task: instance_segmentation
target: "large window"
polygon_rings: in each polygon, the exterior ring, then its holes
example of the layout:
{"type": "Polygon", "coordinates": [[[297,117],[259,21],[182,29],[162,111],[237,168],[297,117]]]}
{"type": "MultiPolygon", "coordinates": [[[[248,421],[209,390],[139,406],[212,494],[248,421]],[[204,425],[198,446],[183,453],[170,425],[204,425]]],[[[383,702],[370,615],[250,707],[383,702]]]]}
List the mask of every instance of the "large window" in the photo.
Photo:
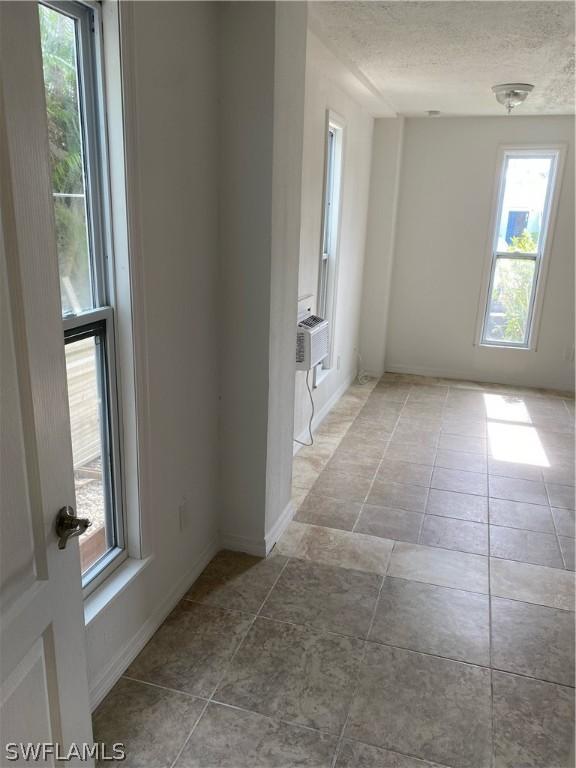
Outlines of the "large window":
{"type": "Polygon", "coordinates": [[[100,78],[99,21],[94,8],[73,1],[39,4],[39,12],[59,269],[76,497],[76,515],[91,520],[91,525],[80,538],[82,577],[85,586],[118,563],[124,552],[124,538],[120,473],[119,430],[114,341],[114,316],[111,287],[111,250],[109,234],[109,207],[107,202],[103,107],[100,78]]]}
{"type": "Polygon", "coordinates": [[[542,269],[548,243],[551,215],[558,173],[560,150],[510,150],[503,151],[493,237],[490,275],[481,338],[481,344],[529,349],[533,343],[535,319],[542,297],[542,269]]]}
{"type": "Polygon", "coordinates": [[[326,152],[323,207],[322,238],[319,269],[317,313],[330,321],[330,353],[324,362],[318,366],[314,382],[318,383],[322,376],[322,372],[332,368],[332,341],[334,334],[335,308],[337,280],[339,217],[340,196],[342,173],[343,135],[343,124],[333,113],[329,113],[326,137],[326,152]]]}

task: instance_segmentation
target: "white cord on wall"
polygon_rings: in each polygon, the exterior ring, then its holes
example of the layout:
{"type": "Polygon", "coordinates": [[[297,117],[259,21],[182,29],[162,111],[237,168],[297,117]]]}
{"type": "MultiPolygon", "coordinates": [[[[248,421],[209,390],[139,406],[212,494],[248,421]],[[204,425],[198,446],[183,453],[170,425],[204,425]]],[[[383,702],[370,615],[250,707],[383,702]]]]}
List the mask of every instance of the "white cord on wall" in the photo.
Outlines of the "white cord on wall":
{"type": "Polygon", "coordinates": [[[312,425],[314,417],[315,411],[315,407],[312,393],[309,382],[309,378],[310,370],[308,370],[306,374],[306,384],[310,400],[311,406],[311,413],[309,421],[308,428],[310,438],[310,442],[308,443],[303,442],[293,437],[293,441],[300,445],[305,447],[309,447],[314,444],[314,440],[312,430],[312,425]]]}

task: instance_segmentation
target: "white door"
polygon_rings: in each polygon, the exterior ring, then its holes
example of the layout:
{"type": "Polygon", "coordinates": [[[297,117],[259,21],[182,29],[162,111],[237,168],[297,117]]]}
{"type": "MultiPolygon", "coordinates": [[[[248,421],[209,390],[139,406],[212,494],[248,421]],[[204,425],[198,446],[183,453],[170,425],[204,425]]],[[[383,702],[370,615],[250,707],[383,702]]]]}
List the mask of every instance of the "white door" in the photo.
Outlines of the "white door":
{"type": "Polygon", "coordinates": [[[10,762],[5,743],[58,743],[63,754],[74,744],[90,743],[92,738],[86,667],[80,568],[77,538],[70,539],[65,549],[59,549],[54,520],[60,508],[75,503],[56,245],[50,186],[48,144],[37,5],[32,2],[0,2],[0,489],[0,765],[23,764],[58,764],[48,755],[47,760],[10,762]]]}

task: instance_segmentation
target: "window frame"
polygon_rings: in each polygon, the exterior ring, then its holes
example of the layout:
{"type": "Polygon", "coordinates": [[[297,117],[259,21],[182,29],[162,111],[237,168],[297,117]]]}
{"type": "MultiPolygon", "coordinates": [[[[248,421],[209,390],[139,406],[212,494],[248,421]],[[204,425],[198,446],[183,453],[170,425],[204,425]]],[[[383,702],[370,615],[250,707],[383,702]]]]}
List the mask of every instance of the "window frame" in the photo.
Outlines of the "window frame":
{"type": "Polygon", "coordinates": [[[120,388],[116,353],[115,290],[112,236],[112,216],[108,157],[106,101],[104,90],[104,80],[102,26],[102,10],[99,3],[76,0],[39,0],[38,5],[43,5],[76,21],[78,83],[85,171],[85,190],[91,274],[91,289],[94,308],[77,313],[67,313],[62,319],[65,344],[70,343],[73,336],[89,335],[92,328],[101,326],[105,349],[102,375],[107,389],[103,398],[102,417],[105,421],[106,437],[102,441],[103,455],[107,448],[109,455],[109,473],[104,485],[110,487],[106,512],[107,539],[111,522],[115,545],[81,575],[84,597],[88,596],[128,557],[122,464],[120,388]]]}
{"type": "Polygon", "coordinates": [[[476,342],[479,347],[486,349],[501,349],[525,351],[536,351],[539,332],[543,301],[553,239],[566,150],[566,144],[550,143],[551,144],[503,145],[499,147],[496,169],[494,191],[491,212],[489,243],[487,252],[480,296],[476,337],[476,342]],[[499,230],[506,183],[506,169],[510,158],[551,158],[552,162],[542,217],[541,233],[537,251],[533,254],[521,252],[499,252],[497,247],[499,230]],[[497,264],[502,259],[534,261],[535,267],[527,323],[527,332],[523,343],[500,340],[494,341],[485,338],[494,276],[497,264]]]}
{"type": "Polygon", "coordinates": [[[342,199],[345,141],[345,120],[332,110],[327,110],[324,135],[324,168],[322,192],[322,206],[321,237],[319,259],[317,299],[317,313],[329,321],[329,353],[326,359],[314,368],[314,388],[316,388],[333,368],[333,358],[338,280],[339,252],[342,199]]]}

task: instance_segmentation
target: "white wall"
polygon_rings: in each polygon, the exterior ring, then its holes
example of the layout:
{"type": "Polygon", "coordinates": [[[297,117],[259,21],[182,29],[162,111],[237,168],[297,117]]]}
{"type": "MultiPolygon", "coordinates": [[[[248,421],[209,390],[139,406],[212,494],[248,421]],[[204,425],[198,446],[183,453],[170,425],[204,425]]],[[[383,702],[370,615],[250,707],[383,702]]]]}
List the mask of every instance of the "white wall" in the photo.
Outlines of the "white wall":
{"type": "Polygon", "coordinates": [[[294,384],[295,317],[299,238],[306,25],[307,6],[302,3],[230,3],[222,4],[221,89],[221,162],[222,176],[220,210],[221,246],[221,351],[220,476],[222,541],[227,547],[264,555],[289,520],[294,384]]]}
{"type": "MultiPolygon", "coordinates": [[[[326,112],[330,108],[345,120],[344,153],[339,250],[338,283],[336,301],[336,321],[334,335],[333,369],[313,393],[317,413],[346,388],[356,373],[364,256],[369,189],[373,118],[350,94],[341,82],[331,79],[333,74],[342,72],[342,64],[331,66],[334,57],[313,33],[308,32],[302,188],[302,218],[298,296],[313,294],[312,309],[316,306],[321,238],[326,112]]],[[[304,438],[311,410],[305,384],[305,373],[297,372],[296,380],[294,436],[304,438]]]]}
{"type": "Polygon", "coordinates": [[[133,100],[137,124],[136,145],[139,185],[140,250],[132,255],[143,272],[145,317],[136,318],[147,327],[148,411],[149,455],[141,478],[148,497],[142,500],[150,518],[151,559],[110,603],[91,620],[87,627],[88,672],[93,698],[99,698],[125,667],[159,621],[217,547],[218,508],[217,501],[218,336],[217,277],[218,262],[217,219],[218,168],[217,13],[214,3],[132,3],[135,77],[127,100],[133,100]],[[184,528],[180,530],[178,506],[187,499],[184,528]]]}
{"type": "Polygon", "coordinates": [[[145,439],[140,475],[145,560],[130,559],[86,602],[88,669],[93,704],[101,699],[217,550],[223,545],[264,555],[290,519],[294,381],[294,311],[297,289],[307,5],[302,3],[147,3],[126,4],[124,17],[130,49],[123,52],[134,78],[127,77],[125,97],[134,117],[130,151],[137,185],[131,202],[139,222],[138,249],[131,254],[142,283],[135,322],[141,332],[146,328],[145,361],[138,364],[140,391],[147,392],[141,433],[145,439]]]}
{"type": "MultiPolygon", "coordinates": [[[[399,197],[394,263],[390,289],[390,309],[386,328],[376,325],[366,329],[365,345],[376,345],[386,333],[386,370],[426,374],[567,390],[573,388],[573,368],[570,362],[574,341],[574,175],[574,119],[569,117],[411,118],[406,120],[399,197]],[[537,351],[489,349],[475,345],[476,321],[484,264],[490,236],[490,220],[499,144],[525,144],[565,142],[569,147],[551,253],[537,351]],[[379,338],[367,338],[375,333],[379,338]]],[[[381,281],[383,294],[388,287],[381,281]]]]}
{"type": "Polygon", "coordinates": [[[374,125],[369,205],[363,286],[360,340],[360,352],[364,370],[374,376],[380,377],[384,371],[391,282],[396,234],[397,206],[403,147],[404,117],[376,119],[374,125]]]}

